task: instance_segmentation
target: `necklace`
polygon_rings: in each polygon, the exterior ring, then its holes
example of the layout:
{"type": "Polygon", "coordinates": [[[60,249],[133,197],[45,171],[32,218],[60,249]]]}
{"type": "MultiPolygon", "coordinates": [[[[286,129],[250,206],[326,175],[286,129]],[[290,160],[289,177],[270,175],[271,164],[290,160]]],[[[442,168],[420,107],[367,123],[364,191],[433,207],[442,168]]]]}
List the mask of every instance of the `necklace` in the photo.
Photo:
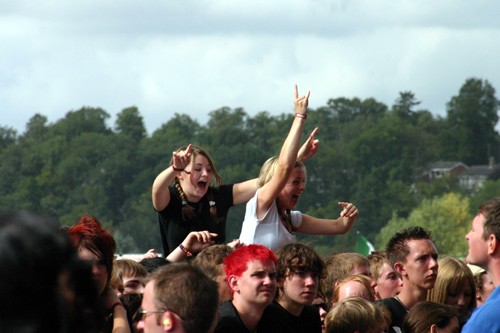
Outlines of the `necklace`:
{"type": "Polygon", "coordinates": [[[396,299],[401,305],[405,310],[407,312],[409,312],[408,308],[405,305],[399,297],[397,294],[395,297],[394,295],[394,299],[396,299]]]}

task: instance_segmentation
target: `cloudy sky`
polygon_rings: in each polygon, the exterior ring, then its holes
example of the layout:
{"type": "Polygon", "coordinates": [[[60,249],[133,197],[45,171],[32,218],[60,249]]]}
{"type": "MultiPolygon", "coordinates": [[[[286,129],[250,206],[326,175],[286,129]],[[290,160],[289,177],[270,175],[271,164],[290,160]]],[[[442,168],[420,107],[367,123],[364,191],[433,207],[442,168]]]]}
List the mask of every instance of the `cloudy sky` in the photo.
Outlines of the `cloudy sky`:
{"type": "Polygon", "coordinates": [[[0,126],[14,127],[22,134],[28,121],[36,112],[46,115],[51,123],[63,118],[68,111],[87,106],[104,108],[112,117],[107,125],[113,126],[116,112],[133,105],[138,107],[150,134],[177,113],[188,114],[205,125],[209,112],[223,106],[242,107],[251,115],[265,110],[273,114],[291,111],[293,84],[298,82],[300,90],[311,89],[310,107],[323,106],[329,98],[345,97],[374,98],[390,106],[402,91],[412,91],[421,102],[420,107],[445,116],[446,104],[459,90],[468,77],[487,79],[500,94],[500,0],[254,0],[70,0],[0,0],[0,126]]]}

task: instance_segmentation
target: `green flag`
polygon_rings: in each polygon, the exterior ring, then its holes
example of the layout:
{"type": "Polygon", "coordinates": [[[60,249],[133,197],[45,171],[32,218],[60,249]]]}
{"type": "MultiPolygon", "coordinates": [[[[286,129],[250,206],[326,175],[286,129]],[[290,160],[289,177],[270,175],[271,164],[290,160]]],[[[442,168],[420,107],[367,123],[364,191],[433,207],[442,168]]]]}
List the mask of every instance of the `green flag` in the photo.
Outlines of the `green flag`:
{"type": "Polygon", "coordinates": [[[362,254],[366,256],[370,254],[372,251],[376,251],[372,243],[367,240],[363,235],[359,234],[358,235],[356,247],[356,252],[362,254]]]}

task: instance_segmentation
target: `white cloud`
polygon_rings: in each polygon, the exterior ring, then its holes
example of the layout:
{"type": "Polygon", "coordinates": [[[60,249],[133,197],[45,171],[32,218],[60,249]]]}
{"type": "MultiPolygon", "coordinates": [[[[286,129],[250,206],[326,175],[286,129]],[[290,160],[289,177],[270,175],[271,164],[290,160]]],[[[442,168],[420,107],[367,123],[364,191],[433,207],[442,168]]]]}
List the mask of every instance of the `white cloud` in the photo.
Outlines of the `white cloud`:
{"type": "Polygon", "coordinates": [[[124,0],[85,1],[77,0],[66,2],[47,0],[42,2],[0,0],[0,69],[1,126],[13,126],[22,133],[29,118],[38,112],[48,116],[51,123],[59,120],[69,111],[85,106],[102,107],[112,115],[131,105],[138,106],[150,133],[177,113],[186,113],[204,124],[209,112],[222,106],[243,107],[250,115],[266,109],[274,114],[291,111],[292,85],[297,82],[301,90],[312,89],[311,107],[322,106],[329,98],[344,97],[374,98],[391,106],[400,91],[412,90],[422,102],[421,107],[444,116],[446,103],[469,77],[485,78],[498,90],[500,86],[498,54],[500,50],[500,4],[493,0],[467,1],[364,1],[356,0],[236,1],[154,0],[143,2],[124,0]]]}

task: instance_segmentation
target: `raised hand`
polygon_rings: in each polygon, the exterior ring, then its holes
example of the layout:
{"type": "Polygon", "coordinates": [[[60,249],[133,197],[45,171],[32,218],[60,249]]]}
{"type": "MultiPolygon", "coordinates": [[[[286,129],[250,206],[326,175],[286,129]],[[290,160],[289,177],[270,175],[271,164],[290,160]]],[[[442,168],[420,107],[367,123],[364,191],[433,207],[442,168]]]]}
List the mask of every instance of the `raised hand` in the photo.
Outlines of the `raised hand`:
{"type": "Polygon", "coordinates": [[[354,222],[359,213],[359,212],[356,206],[351,203],[345,202],[340,202],[338,203],[343,209],[340,214],[340,217],[344,219],[344,220],[347,218],[349,222],[354,222]]]}
{"type": "Polygon", "coordinates": [[[185,150],[178,151],[174,151],[172,154],[172,165],[175,171],[183,170],[190,164],[191,160],[191,150],[192,146],[190,143],[185,150]]]}
{"type": "Polygon", "coordinates": [[[305,119],[307,116],[308,99],[310,95],[310,91],[308,89],[307,95],[299,97],[298,88],[297,84],[295,84],[294,100],[295,110],[296,116],[305,119]]]}
{"type": "Polygon", "coordinates": [[[297,159],[301,160],[303,162],[307,161],[309,159],[318,151],[319,147],[319,140],[314,138],[316,134],[319,129],[317,126],[311,133],[300,149],[298,153],[298,155],[297,159]]]}

